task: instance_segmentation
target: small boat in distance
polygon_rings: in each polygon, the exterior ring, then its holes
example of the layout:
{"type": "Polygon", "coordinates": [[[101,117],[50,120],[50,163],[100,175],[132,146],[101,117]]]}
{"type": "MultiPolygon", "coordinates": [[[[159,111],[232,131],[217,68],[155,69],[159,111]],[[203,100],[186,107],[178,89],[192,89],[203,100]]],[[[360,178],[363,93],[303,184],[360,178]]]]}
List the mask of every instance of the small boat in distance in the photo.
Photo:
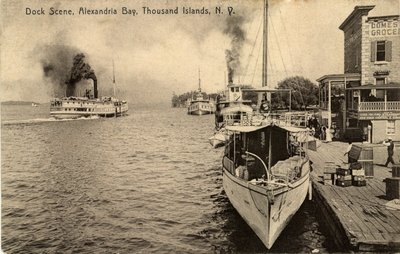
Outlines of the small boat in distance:
{"type": "Polygon", "coordinates": [[[207,99],[204,99],[203,95],[201,91],[201,87],[200,70],[199,71],[199,86],[198,90],[195,94],[195,97],[190,100],[189,103],[188,110],[188,114],[193,115],[203,115],[210,114],[214,113],[214,104],[209,101],[211,100],[207,99]]]}
{"type": "Polygon", "coordinates": [[[38,107],[38,104],[33,102],[32,103],[32,107],[38,107]]]}

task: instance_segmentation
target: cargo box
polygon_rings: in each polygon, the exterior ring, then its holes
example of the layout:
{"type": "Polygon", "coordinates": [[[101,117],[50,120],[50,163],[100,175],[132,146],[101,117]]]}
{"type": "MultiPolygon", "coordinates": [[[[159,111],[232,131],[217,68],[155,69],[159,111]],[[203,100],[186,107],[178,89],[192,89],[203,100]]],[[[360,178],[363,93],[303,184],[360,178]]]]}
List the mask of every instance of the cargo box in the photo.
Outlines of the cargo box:
{"type": "Polygon", "coordinates": [[[338,176],[339,175],[350,175],[350,170],[348,169],[341,168],[337,168],[336,172],[338,176]]]}
{"type": "Polygon", "coordinates": [[[360,176],[356,175],[355,177],[353,174],[352,179],[352,181],[365,181],[365,176],[360,176]]]}
{"type": "Polygon", "coordinates": [[[364,169],[360,169],[358,170],[352,169],[351,171],[351,175],[356,176],[365,176],[365,171],[364,169]]]}
{"type": "Polygon", "coordinates": [[[344,181],[349,180],[351,181],[352,180],[352,176],[350,175],[337,175],[337,179],[344,181]]]}
{"type": "Polygon", "coordinates": [[[352,185],[352,181],[350,180],[343,180],[337,179],[336,181],[336,185],[339,186],[343,187],[347,187],[352,185]]]}
{"type": "Polygon", "coordinates": [[[366,180],[352,180],[352,185],[355,186],[366,186],[366,180]]]}

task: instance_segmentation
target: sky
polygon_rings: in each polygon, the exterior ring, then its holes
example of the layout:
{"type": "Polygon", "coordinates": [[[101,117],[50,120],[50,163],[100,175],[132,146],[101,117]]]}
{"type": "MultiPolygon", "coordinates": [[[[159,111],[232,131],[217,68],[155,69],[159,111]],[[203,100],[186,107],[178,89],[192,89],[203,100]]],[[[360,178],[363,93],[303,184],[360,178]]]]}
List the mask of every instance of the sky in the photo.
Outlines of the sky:
{"type": "MultiPolygon", "coordinates": [[[[99,90],[104,93],[112,88],[113,68],[115,74],[118,97],[122,97],[132,103],[169,103],[173,93],[180,94],[197,89],[200,73],[202,90],[210,94],[225,89],[227,78],[226,51],[235,48],[237,59],[234,81],[257,87],[261,87],[262,45],[262,27],[263,1],[227,0],[168,0],[164,1],[148,0],[95,0],[46,1],[40,0],[2,0],[1,5],[1,25],[0,100],[23,100],[41,102],[48,102],[57,92],[57,83],[62,81],[49,78],[43,70],[44,63],[57,63],[60,69],[68,73],[74,53],[83,53],[97,76],[99,90]],[[91,9],[116,9],[117,15],[79,15],[80,7],[91,9]],[[154,9],[179,8],[179,14],[160,15],[143,13],[143,7],[154,9]],[[182,7],[207,8],[211,14],[182,14],[182,7]],[[50,8],[73,11],[74,15],[49,15],[50,8]],[[238,29],[244,35],[238,46],[237,38],[227,31],[238,29]],[[136,10],[137,15],[122,14],[122,7],[136,10]],[[43,8],[45,15],[27,14],[27,10],[39,10],[43,8]],[[221,7],[223,14],[215,14],[215,7],[221,7]],[[234,14],[228,16],[228,7],[233,7],[234,14]]],[[[272,87],[285,78],[298,75],[305,77],[313,81],[326,74],[343,73],[343,33],[338,27],[357,5],[376,5],[369,16],[396,15],[400,14],[400,0],[269,0],[267,49],[268,55],[268,85],[272,87]]]]}

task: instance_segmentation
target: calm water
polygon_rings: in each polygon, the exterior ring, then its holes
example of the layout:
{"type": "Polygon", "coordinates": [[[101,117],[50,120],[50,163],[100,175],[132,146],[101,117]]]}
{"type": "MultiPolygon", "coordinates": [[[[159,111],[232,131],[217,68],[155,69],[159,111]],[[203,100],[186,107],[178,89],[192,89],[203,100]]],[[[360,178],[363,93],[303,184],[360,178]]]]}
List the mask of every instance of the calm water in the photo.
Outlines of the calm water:
{"type": "MultiPolygon", "coordinates": [[[[36,108],[30,106],[2,106],[1,146],[2,228],[2,249],[8,253],[209,253],[268,252],[261,242],[231,206],[222,188],[221,164],[222,149],[212,149],[207,140],[213,131],[213,116],[188,116],[185,109],[157,108],[131,108],[129,116],[119,118],[61,121],[48,119],[48,105],[41,105],[36,108]]],[[[318,217],[314,203],[307,201],[269,252],[310,252],[314,249],[324,252],[335,251],[318,217]]]]}

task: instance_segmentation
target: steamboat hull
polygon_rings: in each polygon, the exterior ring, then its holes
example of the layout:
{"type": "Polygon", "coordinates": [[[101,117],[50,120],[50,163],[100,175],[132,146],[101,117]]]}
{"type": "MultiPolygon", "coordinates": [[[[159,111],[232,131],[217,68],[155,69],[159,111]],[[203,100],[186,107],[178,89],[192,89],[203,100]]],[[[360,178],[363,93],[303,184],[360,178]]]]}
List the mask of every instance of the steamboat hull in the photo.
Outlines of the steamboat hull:
{"type": "Polygon", "coordinates": [[[188,114],[193,115],[203,115],[212,114],[214,113],[213,106],[211,103],[205,102],[193,102],[188,108],[188,114]]]}
{"type": "Polygon", "coordinates": [[[122,116],[127,114],[128,110],[128,105],[126,102],[116,101],[106,101],[74,100],[55,100],[51,102],[50,111],[50,115],[58,119],[74,119],[84,117],[117,117],[122,116]]]}

